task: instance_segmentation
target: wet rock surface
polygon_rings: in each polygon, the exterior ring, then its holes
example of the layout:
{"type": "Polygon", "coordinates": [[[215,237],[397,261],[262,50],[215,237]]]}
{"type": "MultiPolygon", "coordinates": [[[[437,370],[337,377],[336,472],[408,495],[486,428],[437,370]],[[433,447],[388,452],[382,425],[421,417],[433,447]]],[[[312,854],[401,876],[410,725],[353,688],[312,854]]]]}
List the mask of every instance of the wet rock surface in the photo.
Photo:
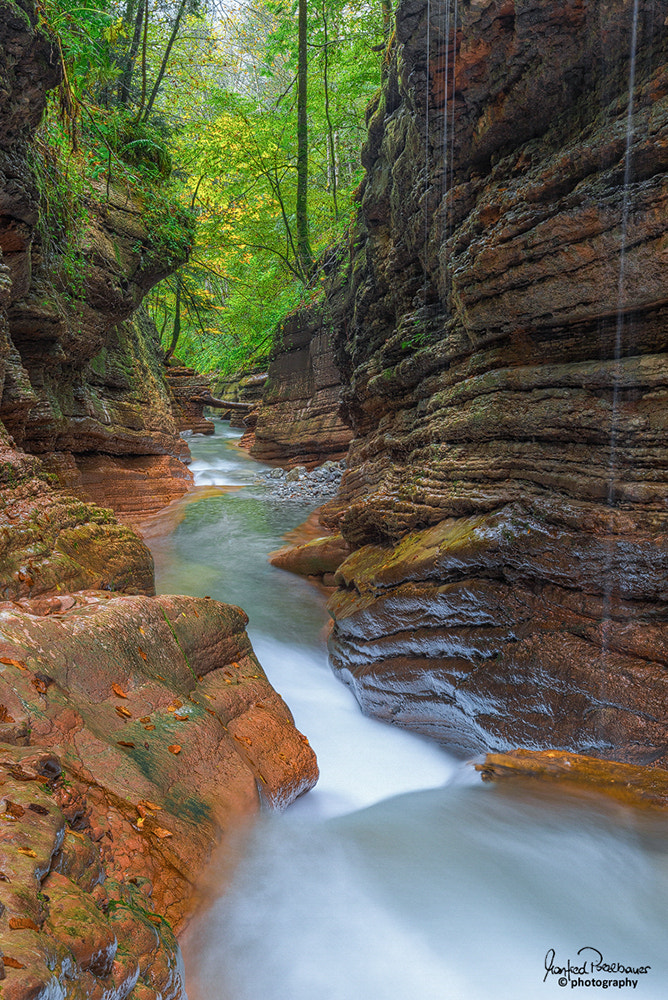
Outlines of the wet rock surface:
{"type": "Polygon", "coordinates": [[[0,965],[3,997],[14,1000],[51,996],[108,997],[118,1000],[141,1000],[146,997],[180,1000],[184,995],[183,969],[177,942],[168,924],[153,909],[148,881],[137,879],[105,880],[101,844],[71,825],[63,801],[66,782],[57,756],[36,749],[1,745],[0,750],[0,896],[0,965]]]}
{"type": "Polygon", "coordinates": [[[279,331],[251,440],[250,453],[260,461],[277,461],[290,466],[305,465],[310,468],[327,460],[338,460],[344,457],[351,437],[350,429],[338,414],[341,376],[333,351],[332,325],[321,308],[314,306],[287,317],[279,331]]]}
{"type": "Polygon", "coordinates": [[[356,550],[339,571],[331,649],[335,667],[353,687],[366,710],[433,736],[462,750],[553,745],[650,764],[666,760],[666,687],[668,613],[666,604],[668,341],[666,337],[668,88],[666,4],[638,3],[634,78],[630,79],[634,4],[488,3],[458,6],[456,26],[453,5],[407,0],[398,8],[396,41],[381,94],[370,110],[360,211],[348,261],[328,285],[337,363],[343,376],[343,409],[354,432],[340,491],[320,516],[356,550]]]}
{"type": "Polygon", "coordinates": [[[178,928],[190,910],[194,892],[212,848],[223,831],[227,833],[258,813],[262,803],[280,808],[315,784],[318,766],[306,739],[295,729],[290,712],[268,682],[245,633],[246,617],[240,609],[203,598],[114,596],[90,590],[73,595],[0,604],[0,701],[3,705],[2,738],[7,743],[58,756],[65,779],[57,796],[72,829],[83,833],[99,846],[106,877],[124,884],[132,878],[150,882],[152,906],[178,928]]]}
{"type": "Polygon", "coordinates": [[[288,470],[278,467],[258,474],[255,481],[262,484],[268,488],[271,498],[277,500],[297,500],[321,504],[335,496],[339,487],[346,460],[335,462],[328,460],[309,472],[305,465],[294,466],[288,470]]]}
{"type": "Polygon", "coordinates": [[[551,750],[535,752],[524,749],[517,749],[505,754],[488,754],[483,762],[475,765],[484,781],[539,780],[543,782],[556,782],[562,787],[580,791],[601,793],[625,805],[665,811],[668,806],[668,771],[661,768],[636,767],[630,764],[602,760],[588,756],[551,750]]]}

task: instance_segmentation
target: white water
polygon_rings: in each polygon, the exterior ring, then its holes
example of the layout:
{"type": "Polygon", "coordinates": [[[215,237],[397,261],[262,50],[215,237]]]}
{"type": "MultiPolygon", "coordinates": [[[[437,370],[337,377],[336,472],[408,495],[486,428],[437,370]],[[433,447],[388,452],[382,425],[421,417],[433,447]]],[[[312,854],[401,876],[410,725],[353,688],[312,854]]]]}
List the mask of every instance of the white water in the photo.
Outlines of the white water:
{"type": "Polygon", "coordinates": [[[228,431],[221,438],[192,440],[198,481],[248,486],[184,504],[184,516],[171,537],[153,540],[160,591],[205,594],[245,606],[255,649],[274,686],[283,694],[318,754],[322,775],[319,787],[282,815],[266,815],[256,829],[229,892],[195,922],[184,945],[190,1000],[537,1000],[566,992],[592,997],[614,992],[661,1000],[668,994],[664,939],[668,918],[668,865],[664,828],[645,829],[631,812],[599,802],[481,785],[473,772],[417,738],[363,718],[350,694],[328,671],[323,641],[324,613],[319,595],[307,583],[267,565],[266,553],[279,545],[281,534],[304,519],[307,508],[266,499],[263,487],[252,485],[257,465],[229,445],[237,435],[228,431]],[[590,961],[594,953],[576,954],[586,946],[598,948],[607,963],[652,967],[646,974],[572,973],[564,988],[545,968],[547,956],[555,949],[553,967],[590,961]],[[637,982],[635,988],[577,986],[577,979],[637,982]]]}

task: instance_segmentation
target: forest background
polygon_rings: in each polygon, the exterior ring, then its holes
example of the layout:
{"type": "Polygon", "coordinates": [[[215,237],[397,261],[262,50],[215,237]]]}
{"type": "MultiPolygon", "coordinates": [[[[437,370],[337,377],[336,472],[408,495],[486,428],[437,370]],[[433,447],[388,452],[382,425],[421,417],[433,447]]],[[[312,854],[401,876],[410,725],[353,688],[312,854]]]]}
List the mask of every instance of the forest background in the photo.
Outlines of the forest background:
{"type": "Polygon", "coordinates": [[[315,299],[354,210],[354,194],[362,175],[359,153],[365,133],[365,110],[380,84],[391,25],[390,0],[256,0],[103,0],[89,5],[71,0],[43,0],[39,15],[58,40],[66,78],[51,98],[41,129],[35,167],[42,199],[41,251],[52,256],[71,286],[85,274],[85,263],[76,256],[88,199],[103,197],[111,186],[125,185],[142,201],[163,253],[182,259],[183,241],[193,242],[188,262],[156,286],[147,302],[169,356],[178,348],[178,357],[202,371],[238,372],[261,363],[271,349],[273,333],[281,319],[302,302],[315,299]]]}

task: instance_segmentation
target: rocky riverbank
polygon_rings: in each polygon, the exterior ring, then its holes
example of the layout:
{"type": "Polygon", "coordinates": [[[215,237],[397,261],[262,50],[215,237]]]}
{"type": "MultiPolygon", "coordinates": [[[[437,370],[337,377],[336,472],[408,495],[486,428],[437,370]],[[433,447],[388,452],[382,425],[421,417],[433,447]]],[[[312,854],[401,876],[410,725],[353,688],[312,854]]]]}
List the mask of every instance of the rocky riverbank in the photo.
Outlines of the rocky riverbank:
{"type": "MultiPolygon", "coordinates": [[[[323,522],[356,550],[338,569],[331,651],[335,668],[354,689],[363,709],[462,750],[556,746],[648,764],[665,763],[668,647],[665,430],[668,424],[667,241],[668,57],[664,4],[555,4],[550,0],[453,5],[402,0],[381,93],[370,108],[359,213],[338,272],[325,283],[333,357],[342,384],[340,411],[353,432],[340,492],[323,510],[323,522]]],[[[307,377],[311,361],[290,375],[290,385],[307,377]]]]}
{"type": "Polygon", "coordinates": [[[92,184],[76,218],[84,218],[77,269],[64,267],[62,244],[47,253],[43,196],[36,171],[35,135],[49,90],[63,78],[58,47],[39,23],[33,0],[0,0],[0,963],[1,995],[8,1000],[56,997],[120,1000],[184,1000],[183,970],[176,938],[192,907],[199,879],[214,847],[266,807],[281,808],[316,782],[316,758],[252,653],[242,610],[202,598],[154,597],[153,560],[144,542],[108,509],[143,516],[187,491],[191,477],[182,461],[189,451],[178,430],[155,330],[140,306],[153,285],[187,258],[192,233],[175,210],[167,246],[159,222],[130,188],[92,184]]]}

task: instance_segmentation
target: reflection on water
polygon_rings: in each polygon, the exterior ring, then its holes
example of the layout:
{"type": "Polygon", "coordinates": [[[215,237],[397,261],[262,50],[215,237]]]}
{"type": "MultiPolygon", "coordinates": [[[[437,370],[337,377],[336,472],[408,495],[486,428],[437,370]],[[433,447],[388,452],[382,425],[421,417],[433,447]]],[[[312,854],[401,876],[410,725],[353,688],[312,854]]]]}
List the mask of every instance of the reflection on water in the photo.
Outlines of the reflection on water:
{"type": "Polygon", "coordinates": [[[496,786],[481,786],[473,772],[418,738],[363,717],[349,691],[329,672],[323,641],[327,620],[321,595],[309,584],[268,564],[267,553],[280,546],[282,535],[305,519],[309,507],[270,500],[265,486],[253,483],[258,465],[234,447],[235,432],[192,441],[197,484],[227,487],[173,506],[161,523],[176,525],[170,535],[160,534],[158,517],[149,532],[160,592],[186,592],[240,604],[250,615],[249,631],[260,660],[317,752],[321,769],[320,785],[283,815],[267,815],[255,830],[230,892],[193,923],[184,948],[191,1000],[533,1000],[573,991],[579,996],[609,995],[601,986],[558,985],[559,976],[545,972],[546,955],[554,948],[553,966],[576,964],[578,948],[597,947],[607,963],[652,967],[647,974],[627,975],[590,971],[589,980],[637,981],[614,992],[656,1000],[668,995],[668,972],[663,939],[668,916],[664,829],[651,843],[637,832],[632,814],[620,807],[546,794],[512,794],[496,786]]]}

